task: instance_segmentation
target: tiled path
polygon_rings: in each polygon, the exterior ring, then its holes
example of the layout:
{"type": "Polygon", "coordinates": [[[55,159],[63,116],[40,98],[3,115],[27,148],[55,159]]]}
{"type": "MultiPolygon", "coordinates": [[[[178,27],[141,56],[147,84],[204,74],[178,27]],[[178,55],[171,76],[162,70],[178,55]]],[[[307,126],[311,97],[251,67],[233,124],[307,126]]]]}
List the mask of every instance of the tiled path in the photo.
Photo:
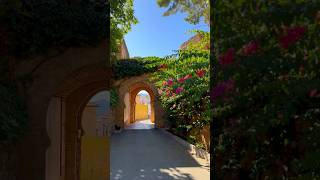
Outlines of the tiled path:
{"type": "Polygon", "coordinates": [[[114,180],[208,180],[210,179],[208,167],[203,166],[201,161],[193,159],[186,151],[185,147],[179,144],[168,135],[158,129],[136,130],[126,129],[119,133],[112,135],[111,140],[111,179],[114,180]]]}

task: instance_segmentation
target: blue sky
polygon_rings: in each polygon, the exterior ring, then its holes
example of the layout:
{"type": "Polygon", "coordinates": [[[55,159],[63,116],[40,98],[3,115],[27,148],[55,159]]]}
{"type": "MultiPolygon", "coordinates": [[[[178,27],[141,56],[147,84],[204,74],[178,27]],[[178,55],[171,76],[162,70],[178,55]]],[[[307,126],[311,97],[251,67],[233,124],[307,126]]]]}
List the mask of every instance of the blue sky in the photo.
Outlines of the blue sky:
{"type": "Polygon", "coordinates": [[[204,23],[202,22],[196,25],[189,24],[183,18],[187,15],[183,13],[179,13],[169,16],[163,16],[163,14],[166,10],[166,8],[161,8],[157,6],[156,0],[134,0],[134,7],[135,15],[138,19],[139,23],[133,26],[131,31],[125,36],[125,40],[129,51],[130,57],[141,56],[139,57],[153,56],[164,57],[164,56],[172,54],[174,50],[178,50],[181,44],[194,35],[188,32],[189,30],[198,29],[209,31],[209,27],[204,23]]]}

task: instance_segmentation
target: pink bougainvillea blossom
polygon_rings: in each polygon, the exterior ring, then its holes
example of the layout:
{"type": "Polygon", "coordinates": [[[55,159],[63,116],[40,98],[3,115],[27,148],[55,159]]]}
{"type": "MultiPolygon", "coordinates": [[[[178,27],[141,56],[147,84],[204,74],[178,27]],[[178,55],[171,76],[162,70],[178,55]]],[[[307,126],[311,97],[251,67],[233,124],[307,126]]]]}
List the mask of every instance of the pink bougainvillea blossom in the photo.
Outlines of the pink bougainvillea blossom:
{"type": "Polygon", "coordinates": [[[200,76],[200,78],[204,76],[206,72],[204,69],[199,69],[195,71],[197,72],[196,73],[199,78],[200,76]]]}
{"type": "Polygon", "coordinates": [[[184,79],[184,80],[188,80],[188,79],[192,78],[192,74],[189,74],[185,76],[184,79]]]}
{"type": "Polygon", "coordinates": [[[286,31],[285,35],[279,38],[279,44],[282,48],[286,49],[291,45],[297,42],[302,37],[306,30],[306,28],[302,26],[296,26],[298,27],[287,28],[286,31]]]}
{"type": "Polygon", "coordinates": [[[164,86],[167,86],[168,85],[167,81],[165,81],[161,84],[164,86]]]}
{"type": "Polygon", "coordinates": [[[243,54],[246,56],[247,56],[257,53],[257,52],[260,47],[260,43],[257,41],[250,41],[248,44],[244,45],[244,46],[242,50],[243,50],[243,54]]]}
{"type": "Polygon", "coordinates": [[[169,97],[172,95],[172,91],[170,89],[166,89],[165,92],[166,96],[169,97]]]}
{"type": "Polygon", "coordinates": [[[180,77],[177,81],[180,83],[183,83],[185,80],[183,76],[181,79],[180,77]]]}
{"type": "Polygon", "coordinates": [[[192,78],[192,74],[189,74],[185,76],[177,79],[178,82],[181,83],[182,83],[191,78],[192,78]]]}
{"type": "Polygon", "coordinates": [[[232,64],[234,60],[235,50],[234,48],[229,48],[226,53],[221,55],[219,59],[220,64],[223,65],[227,65],[232,64]]]}
{"type": "Polygon", "coordinates": [[[214,103],[216,100],[216,99],[223,96],[227,93],[233,90],[235,86],[235,84],[234,80],[226,80],[228,81],[218,83],[215,87],[211,92],[210,97],[211,95],[211,99],[214,103]]]}
{"type": "Polygon", "coordinates": [[[177,89],[176,87],[175,93],[178,94],[182,93],[184,90],[184,88],[182,87],[178,87],[177,89]]]}
{"type": "Polygon", "coordinates": [[[173,83],[173,79],[171,78],[167,80],[167,84],[168,86],[172,86],[173,83]]]}

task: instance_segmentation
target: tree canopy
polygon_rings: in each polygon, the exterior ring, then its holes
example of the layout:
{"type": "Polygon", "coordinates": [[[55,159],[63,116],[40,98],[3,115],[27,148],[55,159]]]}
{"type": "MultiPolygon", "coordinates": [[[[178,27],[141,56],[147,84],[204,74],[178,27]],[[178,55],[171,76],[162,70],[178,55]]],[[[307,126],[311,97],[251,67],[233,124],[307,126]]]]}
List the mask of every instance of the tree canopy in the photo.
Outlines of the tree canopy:
{"type": "Polygon", "coordinates": [[[203,18],[204,18],[205,23],[209,25],[210,17],[210,5],[209,0],[157,0],[158,5],[161,7],[168,8],[166,12],[165,11],[164,16],[168,16],[174,14],[178,12],[185,12],[189,15],[184,19],[188,22],[192,24],[196,24],[200,22],[202,17],[203,18]]]}
{"type": "Polygon", "coordinates": [[[134,15],[133,4],[133,0],[118,0],[116,1],[111,1],[110,16],[111,14],[111,23],[110,27],[111,33],[111,48],[112,56],[114,57],[118,51],[124,36],[127,33],[131,30],[131,26],[134,24],[138,23],[137,19],[134,15]]]}

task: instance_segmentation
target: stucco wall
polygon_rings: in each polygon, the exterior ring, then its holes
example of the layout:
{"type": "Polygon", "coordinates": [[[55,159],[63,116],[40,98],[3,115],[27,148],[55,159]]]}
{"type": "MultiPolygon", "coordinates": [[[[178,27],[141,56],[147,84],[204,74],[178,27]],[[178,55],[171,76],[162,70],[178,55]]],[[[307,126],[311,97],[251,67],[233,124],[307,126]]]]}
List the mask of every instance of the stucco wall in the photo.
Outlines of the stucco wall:
{"type": "MultiPolygon", "coordinates": [[[[123,101],[123,104],[124,109],[123,111],[124,115],[123,119],[124,117],[124,126],[126,126],[130,124],[130,103],[129,92],[125,93],[123,101]]],[[[120,106],[121,106],[122,103],[120,103],[119,107],[120,106]]],[[[121,101],[121,99],[119,100],[121,101]]],[[[118,110],[117,108],[116,110],[118,110]]]]}

